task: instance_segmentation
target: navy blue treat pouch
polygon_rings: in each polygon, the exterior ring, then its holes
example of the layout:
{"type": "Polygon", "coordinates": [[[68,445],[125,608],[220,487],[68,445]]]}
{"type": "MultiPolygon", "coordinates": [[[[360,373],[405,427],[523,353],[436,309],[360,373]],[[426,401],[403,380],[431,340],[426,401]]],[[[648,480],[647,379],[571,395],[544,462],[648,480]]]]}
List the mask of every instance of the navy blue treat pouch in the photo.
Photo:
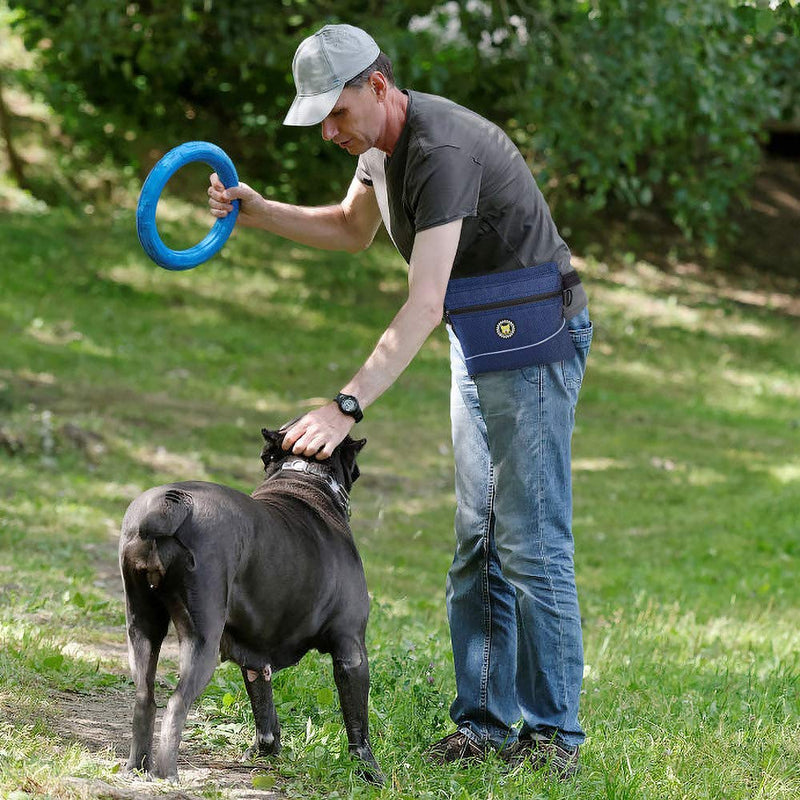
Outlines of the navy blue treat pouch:
{"type": "Polygon", "coordinates": [[[445,298],[445,318],[452,327],[461,345],[469,374],[474,375],[486,372],[516,369],[566,360],[574,356],[576,351],[563,314],[563,295],[562,278],[555,261],[535,266],[464,278],[450,279],[445,298]]]}

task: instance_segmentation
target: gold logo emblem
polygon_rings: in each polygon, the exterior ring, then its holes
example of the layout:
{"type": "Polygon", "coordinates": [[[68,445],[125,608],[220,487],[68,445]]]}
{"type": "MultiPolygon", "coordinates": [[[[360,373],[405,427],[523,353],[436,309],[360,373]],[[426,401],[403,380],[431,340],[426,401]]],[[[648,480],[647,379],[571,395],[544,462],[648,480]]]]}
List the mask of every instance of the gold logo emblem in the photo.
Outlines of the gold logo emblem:
{"type": "Polygon", "coordinates": [[[506,319],[501,319],[496,326],[496,333],[500,338],[507,339],[511,338],[516,333],[516,327],[513,321],[506,319]]]}

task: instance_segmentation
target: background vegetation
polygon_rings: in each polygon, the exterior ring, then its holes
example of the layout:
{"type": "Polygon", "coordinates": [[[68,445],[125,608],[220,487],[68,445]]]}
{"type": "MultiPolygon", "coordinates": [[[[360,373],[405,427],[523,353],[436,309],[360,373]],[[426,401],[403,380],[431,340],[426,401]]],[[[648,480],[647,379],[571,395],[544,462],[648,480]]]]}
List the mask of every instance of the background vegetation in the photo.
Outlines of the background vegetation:
{"type": "Polygon", "coordinates": [[[209,138],[224,144],[245,180],[278,199],[325,202],[339,197],[352,176],[352,166],[323,144],[316,129],[285,131],[280,124],[294,94],[288,66],[298,42],[325,22],[346,21],[367,27],[395,61],[399,85],[444,94],[494,119],[511,132],[554,203],[562,206],[561,219],[579,231],[587,216],[612,206],[615,212],[651,206],[664,212],[683,231],[712,244],[730,234],[730,207],[743,200],[759,161],[766,123],[800,119],[800,10],[794,0],[676,0],[672,2],[617,0],[547,0],[533,4],[523,0],[448,2],[435,6],[421,0],[368,2],[305,0],[219,2],[215,0],[120,2],[104,0],[54,4],[48,0],[10,0],[13,25],[35,57],[32,69],[7,69],[4,80],[40,95],[59,113],[69,162],[123,164],[137,181],[165,149],[186,139],[209,138]]]}
{"type": "MultiPolygon", "coordinates": [[[[217,3],[0,2],[0,291],[0,796],[10,800],[276,797],[389,799],[792,800],[800,795],[800,512],[800,357],[796,344],[800,289],[797,262],[800,169],[789,161],[771,165],[750,188],[764,129],[796,118],[797,7],[791,4],[577,2],[425,4],[217,3]],[[232,154],[242,176],[277,197],[336,199],[353,163],[320,147],[317,130],[283,132],[278,125],[292,94],[286,65],[300,36],[337,17],[364,23],[396,58],[401,83],[449,94],[505,123],[528,156],[574,246],[575,260],[590,293],[596,334],[574,439],[577,563],[587,650],[582,717],[589,733],[579,779],[567,785],[492,761],[469,769],[433,768],[421,755],[432,740],[448,731],[453,677],[442,590],[452,551],[452,455],[449,441],[447,344],[438,330],[396,386],[369,412],[352,519],[374,601],[368,643],[372,667],[371,713],[376,754],[390,780],[382,791],[365,786],[352,774],[328,662],[313,655],[275,678],[286,749],[277,760],[235,767],[253,733],[238,669],[221,665],[188,725],[178,788],[124,776],[133,693],[125,658],[123,609],[116,557],[119,522],[129,501],[148,486],[175,479],[213,479],[249,492],[261,480],[260,433],[331,397],[361,362],[405,296],[405,266],[384,240],[357,257],[319,253],[240,229],[214,260],[184,275],[150,264],[136,241],[133,211],[143,175],[159,154],[186,138],[212,139],[232,154]],[[739,220],[744,238],[715,262],[693,257],[665,214],[704,241],[739,220]],[[742,191],[754,211],[733,210],[742,191]],[[780,237],[757,224],[782,221],[780,237]],[[644,230],[640,205],[656,228],[644,230]]],[[[207,169],[182,169],[159,206],[159,230],[174,247],[196,242],[209,226],[203,203],[207,169]]],[[[167,649],[157,685],[161,705],[176,681],[174,650],[167,649]]]]}

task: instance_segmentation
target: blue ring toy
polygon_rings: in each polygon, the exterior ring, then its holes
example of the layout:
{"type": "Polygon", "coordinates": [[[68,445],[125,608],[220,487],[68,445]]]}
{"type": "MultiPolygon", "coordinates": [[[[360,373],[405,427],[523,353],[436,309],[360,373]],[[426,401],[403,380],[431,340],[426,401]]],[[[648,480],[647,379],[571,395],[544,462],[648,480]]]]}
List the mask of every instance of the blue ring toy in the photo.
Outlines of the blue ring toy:
{"type": "Polygon", "coordinates": [[[212,143],[201,141],[192,141],[181,144],[169,151],[155,165],[144,182],[137,206],[137,232],[140,243],[150,258],[161,267],[171,270],[186,270],[195,267],[209,259],[222,248],[233,229],[239,212],[239,200],[233,200],[233,210],[224,218],[218,218],[205,238],[193,247],[185,250],[173,250],[164,244],[158,233],[156,223],[156,209],[161,195],[168,181],[180,168],[192,162],[201,161],[213,168],[226,188],[238,185],[238,176],[232,161],[222,149],[212,143]]]}

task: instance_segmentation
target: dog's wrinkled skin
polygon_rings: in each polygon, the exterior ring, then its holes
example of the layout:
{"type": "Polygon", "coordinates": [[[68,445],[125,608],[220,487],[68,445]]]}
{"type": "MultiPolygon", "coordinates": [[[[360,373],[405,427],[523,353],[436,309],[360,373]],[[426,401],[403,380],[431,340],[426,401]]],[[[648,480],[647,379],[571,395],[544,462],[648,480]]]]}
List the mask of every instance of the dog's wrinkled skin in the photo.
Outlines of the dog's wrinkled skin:
{"type": "Polygon", "coordinates": [[[271,673],[297,663],[311,648],[330,653],[351,753],[357,758],[361,775],[372,783],[384,782],[368,740],[369,673],[364,637],[370,607],[363,567],[347,522],[346,496],[359,471],[354,459],[366,441],[347,438],[327,461],[317,462],[281,450],[282,433],[263,430],[265,482],[250,496],[216,483],[180,482],[148,489],[131,503],[123,520],[119,560],[125,589],[129,660],[136,688],[132,744],[127,769],[145,770],[158,777],[177,778],[177,754],[186,717],[193,702],[207,685],[217,664],[217,654],[240,665],[256,723],[256,740],[248,755],[269,755],[280,751],[280,730],[272,695],[271,673]],[[171,619],[179,636],[180,679],[163,716],[158,752],[153,759],[152,746],[155,715],[154,684],[159,651],[171,619]],[[309,461],[315,474],[285,468],[289,463],[302,470],[309,461]]]}

